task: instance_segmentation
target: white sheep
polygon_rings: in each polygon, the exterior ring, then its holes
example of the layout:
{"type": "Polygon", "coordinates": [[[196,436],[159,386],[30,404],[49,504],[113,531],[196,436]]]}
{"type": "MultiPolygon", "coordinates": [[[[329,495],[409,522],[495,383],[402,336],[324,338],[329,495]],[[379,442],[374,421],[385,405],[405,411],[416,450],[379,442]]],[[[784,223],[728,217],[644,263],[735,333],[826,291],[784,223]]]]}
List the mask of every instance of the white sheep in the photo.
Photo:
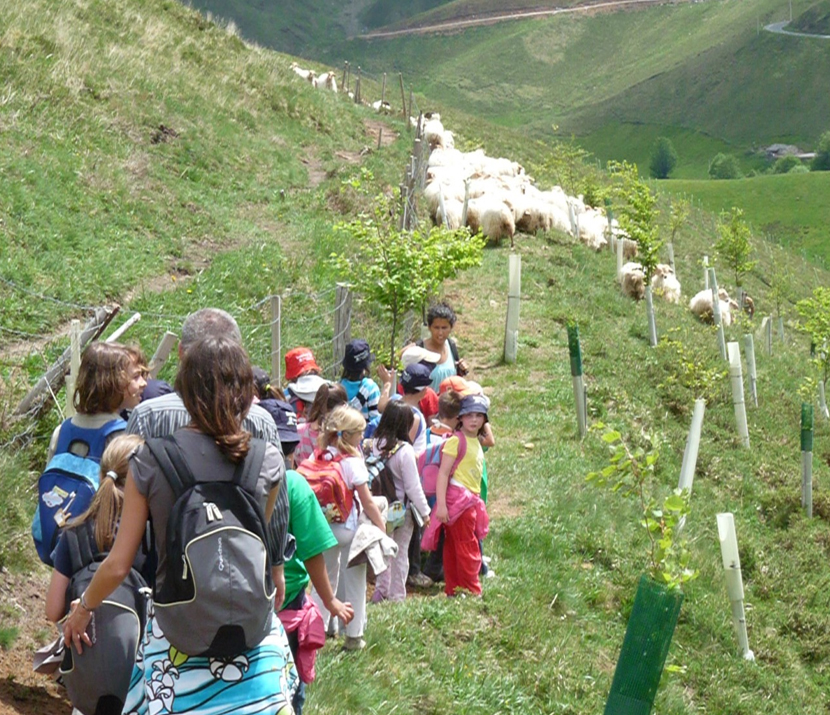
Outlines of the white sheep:
{"type": "Polygon", "coordinates": [[[383,100],[378,100],[371,105],[374,111],[378,113],[391,114],[392,110],[391,105],[388,101],[383,100]]]}
{"type": "Polygon", "coordinates": [[[658,264],[651,279],[652,290],[658,295],[668,302],[674,304],[679,304],[681,296],[681,286],[671,266],[666,264],[658,264]]]}
{"type": "Polygon", "coordinates": [[[499,243],[504,237],[510,237],[511,247],[514,247],[515,221],[512,209],[499,199],[493,202],[488,201],[480,210],[480,227],[484,236],[494,243],[499,243]]]}
{"type": "Polygon", "coordinates": [[[641,263],[630,262],[623,265],[620,278],[622,291],[625,295],[638,301],[643,299],[645,295],[645,274],[641,263]]]}
{"type": "Polygon", "coordinates": [[[436,211],[435,218],[436,225],[445,226],[450,230],[454,230],[461,227],[461,221],[463,206],[463,202],[452,199],[444,200],[444,213],[442,213],[440,205],[436,211]],[[445,219],[446,214],[446,223],[445,219]]]}
{"type": "Polygon", "coordinates": [[[314,87],[322,89],[328,89],[336,93],[337,91],[337,85],[334,72],[326,72],[313,79],[312,83],[314,87]]]}
{"type": "MultiPolygon", "coordinates": [[[[704,289],[693,296],[689,303],[689,307],[692,313],[704,323],[712,324],[714,320],[712,289],[704,289]]],[[[736,309],[738,305],[731,299],[725,289],[721,288],[718,292],[719,298],[719,304],[723,326],[731,326],[732,318],[731,310],[732,311],[733,304],[736,309]]]]}
{"type": "Polygon", "coordinates": [[[444,135],[444,128],[440,120],[441,119],[430,118],[425,124],[423,128],[423,136],[426,142],[432,148],[439,147],[443,147],[444,135]]]}
{"type": "Polygon", "coordinates": [[[316,76],[316,72],[313,70],[300,68],[297,62],[291,62],[291,69],[299,76],[303,79],[313,84],[313,81],[316,76]]]}

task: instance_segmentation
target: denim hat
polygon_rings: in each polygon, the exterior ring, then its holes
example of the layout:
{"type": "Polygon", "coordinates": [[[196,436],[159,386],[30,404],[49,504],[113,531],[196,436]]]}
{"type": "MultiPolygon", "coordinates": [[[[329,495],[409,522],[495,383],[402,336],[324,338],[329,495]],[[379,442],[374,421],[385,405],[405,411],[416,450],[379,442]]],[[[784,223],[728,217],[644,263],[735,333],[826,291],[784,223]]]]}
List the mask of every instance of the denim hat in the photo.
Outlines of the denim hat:
{"type": "Polygon", "coordinates": [[[483,395],[471,394],[462,398],[461,403],[461,407],[458,416],[459,418],[466,414],[479,413],[484,415],[486,421],[488,421],[489,399],[483,395]]]}
{"type": "Polygon", "coordinates": [[[367,341],[360,339],[356,339],[349,342],[346,346],[345,351],[345,355],[342,362],[343,368],[348,372],[357,372],[367,369],[374,359],[367,341]]]}
{"type": "Polygon", "coordinates": [[[432,369],[423,363],[418,362],[407,366],[404,370],[401,376],[401,383],[405,389],[423,390],[432,384],[431,376],[432,369]]]}
{"type": "Polygon", "coordinates": [[[259,403],[272,417],[277,427],[280,441],[283,445],[283,451],[290,451],[285,448],[291,445],[295,446],[300,440],[297,429],[297,417],[296,413],[290,404],[284,401],[275,399],[265,399],[259,403]]]}

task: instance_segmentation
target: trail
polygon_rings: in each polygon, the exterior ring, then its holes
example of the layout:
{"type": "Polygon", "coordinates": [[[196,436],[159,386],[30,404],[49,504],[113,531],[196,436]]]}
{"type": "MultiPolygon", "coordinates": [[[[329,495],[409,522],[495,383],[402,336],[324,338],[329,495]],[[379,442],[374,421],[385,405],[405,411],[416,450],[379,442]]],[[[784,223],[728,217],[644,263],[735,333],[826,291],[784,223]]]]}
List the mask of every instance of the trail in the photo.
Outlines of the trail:
{"type": "Polygon", "coordinates": [[[780,34],[798,37],[813,38],[826,39],[830,39],[830,35],[807,33],[785,30],[784,27],[788,25],[790,21],[783,21],[769,24],[764,27],[765,30],[775,34],[780,34]]]}
{"type": "MultiPolygon", "coordinates": [[[[359,35],[352,39],[387,39],[404,36],[430,34],[489,25],[513,20],[544,17],[568,13],[582,13],[611,8],[621,8],[642,5],[658,5],[667,4],[666,0],[607,0],[603,2],[593,3],[564,8],[559,7],[545,10],[528,10],[502,14],[477,17],[397,30],[375,31],[359,35]]],[[[689,0],[674,0],[678,1],[691,1],[689,0]]]]}

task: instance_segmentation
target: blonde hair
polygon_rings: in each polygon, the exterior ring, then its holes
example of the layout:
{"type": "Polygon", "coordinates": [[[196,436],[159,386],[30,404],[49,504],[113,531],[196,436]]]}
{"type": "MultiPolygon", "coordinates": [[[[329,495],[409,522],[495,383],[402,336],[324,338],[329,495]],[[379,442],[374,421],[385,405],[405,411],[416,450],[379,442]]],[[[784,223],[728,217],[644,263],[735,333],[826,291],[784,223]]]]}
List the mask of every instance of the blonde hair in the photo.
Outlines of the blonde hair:
{"type": "Polygon", "coordinates": [[[361,413],[348,405],[340,405],[329,412],[325,417],[322,422],[318,439],[318,447],[322,450],[332,446],[336,447],[340,452],[355,456],[360,456],[360,451],[346,441],[346,436],[355,433],[363,433],[366,426],[366,421],[361,413]]]}
{"type": "Polygon", "coordinates": [[[145,442],[139,435],[122,433],[114,437],[107,446],[102,456],[100,464],[100,485],[87,511],[69,523],[69,527],[77,526],[92,518],[95,523],[94,527],[96,544],[100,552],[109,551],[113,545],[123,506],[123,491],[126,480],[129,459],[138,447],[145,442]]]}

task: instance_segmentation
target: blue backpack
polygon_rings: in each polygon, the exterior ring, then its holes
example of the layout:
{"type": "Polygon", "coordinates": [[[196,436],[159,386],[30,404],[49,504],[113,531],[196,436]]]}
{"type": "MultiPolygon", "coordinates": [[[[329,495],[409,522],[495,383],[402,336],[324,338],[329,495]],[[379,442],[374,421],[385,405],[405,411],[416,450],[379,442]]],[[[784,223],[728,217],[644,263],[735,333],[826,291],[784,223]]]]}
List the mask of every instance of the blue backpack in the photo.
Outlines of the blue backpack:
{"type": "Polygon", "coordinates": [[[126,429],[126,421],[115,418],[99,428],[83,428],[73,425],[70,418],[61,425],[55,452],[38,481],[38,503],[32,524],[32,534],[38,555],[43,563],[53,567],[51,555],[57,543],[61,530],[69,520],[83,514],[89,506],[99,485],[100,460],[110,435],[126,429]],[[85,444],[88,449],[86,456],[82,457],[69,451],[72,446],[80,443],[85,444]]]}

